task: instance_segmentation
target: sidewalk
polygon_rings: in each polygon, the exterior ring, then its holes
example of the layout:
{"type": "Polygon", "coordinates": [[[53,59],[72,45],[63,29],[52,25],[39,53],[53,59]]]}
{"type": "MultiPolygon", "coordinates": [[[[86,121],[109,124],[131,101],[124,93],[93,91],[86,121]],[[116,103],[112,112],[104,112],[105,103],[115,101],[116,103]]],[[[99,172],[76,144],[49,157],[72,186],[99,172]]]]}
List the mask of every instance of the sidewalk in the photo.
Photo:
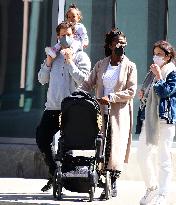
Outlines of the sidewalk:
{"type": "MultiPolygon", "coordinates": [[[[87,202],[89,195],[85,193],[84,194],[69,192],[71,191],[64,190],[63,201],[57,201],[53,199],[52,193],[52,189],[48,192],[44,193],[40,191],[41,187],[46,183],[46,179],[34,179],[12,178],[0,178],[0,205],[55,205],[66,205],[81,204],[79,205],[85,204],[89,204],[96,205],[100,204],[109,205],[139,205],[139,199],[145,193],[144,185],[143,181],[119,180],[118,185],[118,197],[105,201],[99,201],[98,198],[102,190],[103,189],[96,188],[95,199],[93,202],[87,202]]],[[[172,184],[171,190],[168,201],[168,205],[176,205],[176,183],[175,180],[172,184]]]]}

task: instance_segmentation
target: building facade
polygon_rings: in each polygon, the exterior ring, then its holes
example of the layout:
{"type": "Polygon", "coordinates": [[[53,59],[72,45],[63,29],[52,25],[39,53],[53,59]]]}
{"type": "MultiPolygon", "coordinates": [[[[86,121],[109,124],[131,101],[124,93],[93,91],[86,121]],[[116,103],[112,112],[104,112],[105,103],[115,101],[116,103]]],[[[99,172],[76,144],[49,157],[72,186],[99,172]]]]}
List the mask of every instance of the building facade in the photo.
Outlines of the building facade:
{"type": "MultiPolygon", "coordinates": [[[[175,25],[176,13],[176,0],[132,0],[43,0],[0,0],[0,9],[1,13],[0,24],[0,53],[1,51],[0,60],[0,144],[14,143],[31,145],[35,144],[35,129],[40,120],[46,98],[46,94],[47,86],[41,86],[36,78],[41,64],[45,58],[44,47],[56,44],[56,36],[55,29],[58,23],[64,19],[64,14],[70,4],[75,3],[82,12],[83,18],[83,23],[87,29],[90,42],[88,48],[85,49],[92,62],[92,68],[99,59],[104,58],[104,38],[106,33],[113,27],[117,27],[126,34],[128,43],[126,51],[127,56],[137,65],[138,73],[138,87],[140,87],[143,79],[147,72],[152,60],[152,44],[158,40],[166,39],[176,47],[176,29],[175,25]]],[[[135,129],[136,118],[139,102],[136,96],[134,103],[134,127],[135,129]]],[[[137,140],[139,137],[134,134],[132,139],[137,140]]]]}

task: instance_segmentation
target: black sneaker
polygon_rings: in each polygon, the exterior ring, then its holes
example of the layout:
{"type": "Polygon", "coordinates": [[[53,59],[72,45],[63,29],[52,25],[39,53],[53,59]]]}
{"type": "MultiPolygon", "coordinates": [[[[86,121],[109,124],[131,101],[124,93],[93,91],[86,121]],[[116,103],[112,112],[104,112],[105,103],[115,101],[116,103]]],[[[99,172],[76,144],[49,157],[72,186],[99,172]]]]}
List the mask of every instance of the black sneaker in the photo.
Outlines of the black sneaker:
{"type": "Polygon", "coordinates": [[[114,180],[111,186],[111,193],[112,197],[116,197],[117,195],[117,189],[116,184],[116,180],[114,180]]]}
{"type": "Polygon", "coordinates": [[[113,189],[112,189],[111,193],[112,197],[116,197],[117,195],[117,189],[115,188],[113,189]]]}
{"type": "Polygon", "coordinates": [[[44,192],[47,191],[52,188],[53,180],[54,179],[50,178],[45,186],[42,186],[44,187],[40,190],[44,192]]]}
{"type": "Polygon", "coordinates": [[[99,198],[101,200],[107,199],[106,198],[106,196],[105,191],[104,189],[99,198]]]}

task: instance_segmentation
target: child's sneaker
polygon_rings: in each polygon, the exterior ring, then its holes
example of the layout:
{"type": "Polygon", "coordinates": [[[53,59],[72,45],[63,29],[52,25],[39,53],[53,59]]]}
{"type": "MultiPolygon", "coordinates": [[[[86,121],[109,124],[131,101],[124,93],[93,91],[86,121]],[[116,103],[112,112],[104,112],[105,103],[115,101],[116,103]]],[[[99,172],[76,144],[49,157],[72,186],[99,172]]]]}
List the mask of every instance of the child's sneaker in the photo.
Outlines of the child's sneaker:
{"type": "Polygon", "coordinates": [[[140,205],[146,205],[151,202],[154,197],[158,194],[158,188],[156,187],[150,187],[152,188],[148,188],[146,191],[145,195],[141,198],[140,203],[140,205]]]}
{"type": "Polygon", "coordinates": [[[46,47],[45,50],[46,54],[52,57],[52,58],[56,58],[56,50],[54,48],[50,47],[46,47]]]}

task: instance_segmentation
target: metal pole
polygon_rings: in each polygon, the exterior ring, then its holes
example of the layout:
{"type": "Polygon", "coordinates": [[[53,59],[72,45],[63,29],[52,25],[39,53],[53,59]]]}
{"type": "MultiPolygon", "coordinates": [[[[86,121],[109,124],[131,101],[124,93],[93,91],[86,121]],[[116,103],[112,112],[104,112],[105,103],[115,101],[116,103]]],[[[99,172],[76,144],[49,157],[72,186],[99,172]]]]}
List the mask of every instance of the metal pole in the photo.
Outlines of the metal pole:
{"type": "Polygon", "coordinates": [[[164,19],[164,39],[167,40],[168,38],[168,21],[169,17],[168,6],[168,0],[165,0],[165,11],[164,16],[165,14],[164,19]]]}
{"type": "Polygon", "coordinates": [[[116,28],[117,22],[117,4],[116,0],[113,0],[112,11],[112,28],[116,28]]]}
{"type": "Polygon", "coordinates": [[[63,20],[64,22],[65,12],[65,0],[59,0],[59,6],[58,19],[58,24],[60,24],[63,20]]]}
{"type": "MultiPolygon", "coordinates": [[[[36,68],[35,67],[37,43],[38,35],[39,23],[40,5],[40,3],[44,0],[32,0],[31,11],[30,23],[29,38],[28,56],[27,63],[26,75],[25,92],[29,95],[29,94],[31,95],[33,90],[34,84],[34,76],[36,68]]],[[[24,111],[26,112],[30,111],[30,110],[32,106],[32,96],[28,96],[25,99],[24,107],[24,111]]]]}
{"type": "Polygon", "coordinates": [[[57,25],[59,25],[63,20],[64,22],[65,12],[65,8],[66,0],[53,0],[52,13],[52,30],[51,45],[55,45],[57,41],[56,34],[55,30],[56,30],[57,25]]]}
{"type": "MultiPolygon", "coordinates": [[[[29,1],[31,0],[23,0],[24,4],[23,19],[23,32],[22,49],[22,53],[21,66],[21,70],[20,85],[20,89],[24,91],[25,85],[25,81],[26,65],[26,60],[27,50],[28,34],[28,21],[29,5],[29,1]]],[[[19,107],[23,107],[24,105],[24,93],[22,93],[20,94],[19,107]]]]}

